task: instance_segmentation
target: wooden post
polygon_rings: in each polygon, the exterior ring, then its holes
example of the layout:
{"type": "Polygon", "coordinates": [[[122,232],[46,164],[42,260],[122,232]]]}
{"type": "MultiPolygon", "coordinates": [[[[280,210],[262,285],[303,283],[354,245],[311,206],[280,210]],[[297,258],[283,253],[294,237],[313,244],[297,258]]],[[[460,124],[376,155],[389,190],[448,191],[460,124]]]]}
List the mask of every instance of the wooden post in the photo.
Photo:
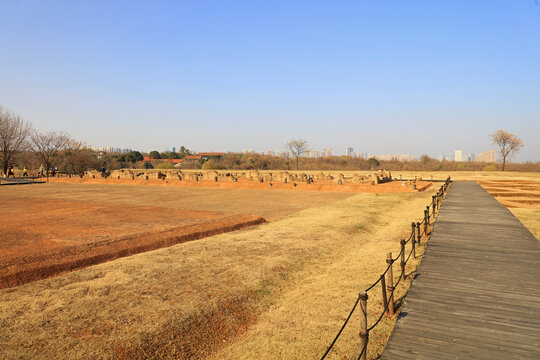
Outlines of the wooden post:
{"type": "Polygon", "coordinates": [[[386,283],[384,275],[381,274],[381,275],[380,279],[381,285],[383,304],[386,313],[387,312],[388,314],[388,301],[387,294],[386,283]]]}
{"type": "Polygon", "coordinates": [[[427,229],[428,215],[427,210],[424,210],[424,233],[427,234],[427,229]]]}
{"type": "Polygon", "coordinates": [[[391,252],[387,254],[387,259],[386,261],[389,267],[388,271],[387,272],[387,282],[386,280],[388,295],[388,300],[389,302],[388,311],[390,315],[394,315],[395,311],[394,304],[394,298],[393,294],[394,290],[393,283],[393,265],[392,254],[391,252]]]}
{"type": "Polygon", "coordinates": [[[416,237],[416,224],[413,222],[411,223],[412,233],[411,239],[412,243],[412,255],[413,259],[416,259],[415,247],[416,237]]]}
{"type": "Polygon", "coordinates": [[[367,302],[368,296],[366,292],[362,291],[359,295],[361,312],[360,317],[360,330],[359,334],[361,341],[361,349],[365,349],[360,359],[365,360],[367,359],[367,347],[369,336],[367,325],[367,302]]]}
{"type": "Polygon", "coordinates": [[[426,206],[426,212],[427,220],[426,225],[429,225],[430,223],[430,213],[429,215],[430,210],[430,206],[426,206]]]}
{"type": "Polygon", "coordinates": [[[400,263],[401,267],[401,276],[404,280],[405,278],[405,243],[406,243],[405,239],[401,239],[400,241],[401,249],[401,259],[400,263]]]}
{"type": "Polygon", "coordinates": [[[420,222],[418,222],[416,223],[417,237],[417,241],[419,245],[421,242],[421,226],[420,222]]]}
{"type": "Polygon", "coordinates": [[[433,211],[433,216],[435,216],[436,204],[436,198],[434,195],[433,197],[432,207],[433,211]]]}

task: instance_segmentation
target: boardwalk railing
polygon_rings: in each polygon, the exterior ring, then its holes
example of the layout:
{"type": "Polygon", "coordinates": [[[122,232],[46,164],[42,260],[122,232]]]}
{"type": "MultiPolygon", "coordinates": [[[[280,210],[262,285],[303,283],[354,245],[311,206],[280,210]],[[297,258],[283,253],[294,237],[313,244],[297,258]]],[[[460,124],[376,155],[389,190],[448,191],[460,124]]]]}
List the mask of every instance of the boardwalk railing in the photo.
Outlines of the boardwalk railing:
{"type": "Polygon", "coordinates": [[[440,208],[442,202],[446,196],[451,180],[449,176],[436,194],[432,196],[432,201],[430,205],[426,206],[422,222],[411,222],[411,234],[407,240],[403,239],[400,240],[400,253],[394,258],[391,253],[387,253],[386,263],[388,264],[386,270],[380,275],[379,279],[364,290],[360,292],[357,299],[339,331],[321,358],[321,360],[325,359],[330,352],[342,333],[359,304],[361,311],[360,318],[360,332],[359,330],[361,352],[357,359],[362,360],[367,360],[367,348],[370,331],[374,329],[380,322],[383,318],[385,314],[392,315],[395,313],[395,306],[394,291],[402,280],[407,277],[405,271],[406,265],[410,258],[416,259],[416,244],[421,244],[422,237],[431,235],[428,228],[434,221],[436,214],[440,208]],[[367,318],[368,292],[376,287],[380,282],[383,302],[383,311],[373,325],[368,326],[367,318]],[[399,260],[400,275],[397,282],[393,285],[393,264],[399,260]],[[407,243],[411,243],[411,250],[405,259],[405,257],[407,243]]]}
{"type": "Polygon", "coordinates": [[[41,179],[37,177],[0,177],[0,185],[12,185],[27,184],[38,183],[42,183],[41,179]]]}

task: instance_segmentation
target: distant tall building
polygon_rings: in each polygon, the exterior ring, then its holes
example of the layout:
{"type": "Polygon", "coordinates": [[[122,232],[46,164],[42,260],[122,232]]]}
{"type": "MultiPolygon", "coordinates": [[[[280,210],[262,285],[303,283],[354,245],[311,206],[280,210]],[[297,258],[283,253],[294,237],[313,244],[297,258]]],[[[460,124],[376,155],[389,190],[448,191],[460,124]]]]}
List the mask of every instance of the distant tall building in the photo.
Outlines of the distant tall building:
{"type": "Polygon", "coordinates": [[[347,147],[345,153],[346,156],[354,157],[354,149],[351,147],[347,147]]]}
{"type": "Polygon", "coordinates": [[[172,152],[175,153],[176,153],[176,147],[172,147],[172,152]]]}
{"type": "Polygon", "coordinates": [[[463,162],[463,154],[462,150],[455,150],[454,155],[454,161],[459,162],[463,162]]]}
{"type": "Polygon", "coordinates": [[[412,155],[404,154],[384,154],[382,155],[378,155],[374,156],[379,160],[388,161],[394,160],[401,161],[412,161],[416,159],[416,157],[412,155]]]}
{"type": "Polygon", "coordinates": [[[495,162],[495,151],[491,150],[488,150],[488,151],[481,153],[476,156],[475,161],[480,162],[495,162]]]}
{"type": "Polygon", "coordinates": [[[90,147],[91,150],[104,152],[105,153],[128,153],[132,151],[132,149],[130,148],[124,148],[112,147],[108,146],[106,147],[90,147]]]}
{"type": "Polygon", "coordinates": [[[314,150],[310,150],[307,154],[308,157],[311,158],[318,158],[320,155],[318,151],[314,150]]]}
{"type": "Polygon", "coordinates": [[[321,153],[321,157],[327,157],[332,156],[332,149],[330,148],[322,148],[321,153]]]}
{"type": "Polygon", "coordinates": [[[444,159],[444,155],[440,154],[437,155],[437,160],[442,162],[444,159]]]}

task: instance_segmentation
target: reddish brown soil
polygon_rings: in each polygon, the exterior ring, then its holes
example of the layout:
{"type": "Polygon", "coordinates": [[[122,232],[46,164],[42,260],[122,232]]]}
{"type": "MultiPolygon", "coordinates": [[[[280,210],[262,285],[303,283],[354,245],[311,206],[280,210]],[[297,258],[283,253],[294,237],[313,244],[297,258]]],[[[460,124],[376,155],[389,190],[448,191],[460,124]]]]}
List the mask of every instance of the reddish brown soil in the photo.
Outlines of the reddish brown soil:
{"type": "Polygon", "coordinates": [[[118,258],[247,227],[265,222],[263,218],[252,215],[227,214],[222,212],[177,210],[150,206],[108,205],[82,201],[56,200],[30,197],[12,196],[5,194],[0,205],[0,231],[2,238],[0,245],[0,288],[15,286],[118,258]]]}
{"type": "Polygon", "coordinates": [[[72,178],[51,178],[50,182],[117,184],[145,185],[158,186],[202,187],[209,188],[234,188],[257,189],[304,191],[354,192],[359,193],[383,193],[410,192],[423,191],[432,186],[432,182],[422,181],[417,184],[417,190],[413,190],[412,186],[402,186],[401,181],[394,181],[375,185],[363,184],[353,184],[347,183],[340,185],[330,181],[319,181],[309,184],[304,182],[290,183],[286,184],[278,181],[260,183],[259,182],[241,179],[237,182],[227,181],[192,181],[164,180],[114,179],[110,178],[106,179],[72,178]]]}

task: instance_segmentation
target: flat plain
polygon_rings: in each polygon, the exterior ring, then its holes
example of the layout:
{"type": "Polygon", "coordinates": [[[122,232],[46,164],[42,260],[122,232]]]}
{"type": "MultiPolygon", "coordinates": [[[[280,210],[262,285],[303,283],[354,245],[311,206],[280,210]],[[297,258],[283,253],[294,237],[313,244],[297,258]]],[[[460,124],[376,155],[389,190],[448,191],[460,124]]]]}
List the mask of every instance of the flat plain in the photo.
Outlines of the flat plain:
{"type": "MultiPolygon", "coordinates": [[[[363,193],[253,189],[228,189],[193,187],[53,183],[44,185],[9,186],[0,189],[0,195],[34,204],[69,204],[87,207],[96,220],[88,233],[115,237],[139,233],[153,233],[175,228],[178,220],[185,221],[181,211],[200,213],[206,216],[247,216],[264,217],[268,222],[240,230],[211,236],[129,256],[20,286],[0,290],[0,357],[47,359],[61,353],[66,359],[91,358],[117,358],[302,359],[320,357],[340,327],[361,289],[377,280],[384,267],[387,252],[399,253],[399,239],[408,237],[411,221],[421,221],[423,211],[438,187],[438,183],[423,192],[389,193],[363,193]]],[[[328,359],[353,359],[358,353],[358,319],[353,317],[328,359]]],[[[372,359],[381,354],[396,317],[386,319],[371,332],[368,358],[372,359]]],[[[538,174],[460,174],[469,179],[540,179],[538,174]]],[[[382,307],[380,296],[375,292],[370,298],[370,324],[382,307]]],[[[449,174],[436,173],[403,173],[401,177],[445,179],[449,174]]],[[[397,289],[397,299],[407,294],[408,282],[402,282],[403,286],[397,289]]],[[[83,222],[88,213],[73,211],[73,216],[83,222]]],[[[84,228],[75,231],[69,236],[83,238],[84,228]]],[[[530,224],[538,223],[539,217],[533,214],[530,224]]],[[[413,261],[407,271],[412,271],[419,261],[413,261]]],[[[5,221],[0,224],[5,231],[10,225],[5,221]]],[[[7,208],[0,207],[1,215],[7,215],[7,208]]],[[[46,233],[57,231],[52,225],[46,233]]],[[[51,211],[59,207],[50,205],[51,211]]]]}
{"type": "MultiPolygon", "coordinates": [[[[2,215],[27,214],[26,220],[41,214],[43,231],[37,233],[45,240],[59,243],[92,242],[92,237],[99,235],[115,237],[138,232],[149,233],[165,231],[184,219],[185,211],[194,212],[198,218],[231,215],[263,216],[268,222],[241,230],[207,237],[121,258],[31,283],[0,290],[0,358],[50,358],[61,353],[66,358],[204,358],[215,356],[252,358],[260,353],[272,357],[302,358],[322,353],[337,329],[344,313],[356,296],[356,289],[374,280],[384,265],[385,251],[399,249],[399,237],[407,235],[410,220],[418,220],[434,189],[423,192],[386,194],[237,189],[219,189],[121,185],[52,183],[36,185],[11,186],[0,189],[7,201],[1,211],[2,215]],[[309,327],[308,335],[300,341],[291,336],[305,326],[309,327]],[[40,204],[23,206],[24,212],[15,211],[15,199],[24,204],[40,204]],[[285,355],[273,354],[273,349],[287,344],[285,355]],[[80,227],[63,231],[70,221],[81,222],[80,227]],[[270,332],[278,336],[266,338],[270,332]]],[[[355,352],[355,332],[351,331],[332,356],[355,352]]],[[[23,229],[22,225],[14,226],[13,219],[1,223],[3,231],[23,229]]],[[[375,334],[372,340],[381,342],[384,336],[375,334]]]]}
{"type": "Polygon", "coordinates": [[[260,214],[270,219],[278,218],[302,208],[342,198],[339,194],[323,193],[310,195],[301,193],[291,197],[280,192],[269,194],[259,191],[231,191],[216,189],[193,189],[185,188],[170,190],[152,187],[131,187],[104,185],[36,184],[32,185],[2,187],[0,209],[2,216],[0,228],[4,240],[0,243],[0,288],[15,286],[117,258],[260,224],[266,221],[260,214]]]}

